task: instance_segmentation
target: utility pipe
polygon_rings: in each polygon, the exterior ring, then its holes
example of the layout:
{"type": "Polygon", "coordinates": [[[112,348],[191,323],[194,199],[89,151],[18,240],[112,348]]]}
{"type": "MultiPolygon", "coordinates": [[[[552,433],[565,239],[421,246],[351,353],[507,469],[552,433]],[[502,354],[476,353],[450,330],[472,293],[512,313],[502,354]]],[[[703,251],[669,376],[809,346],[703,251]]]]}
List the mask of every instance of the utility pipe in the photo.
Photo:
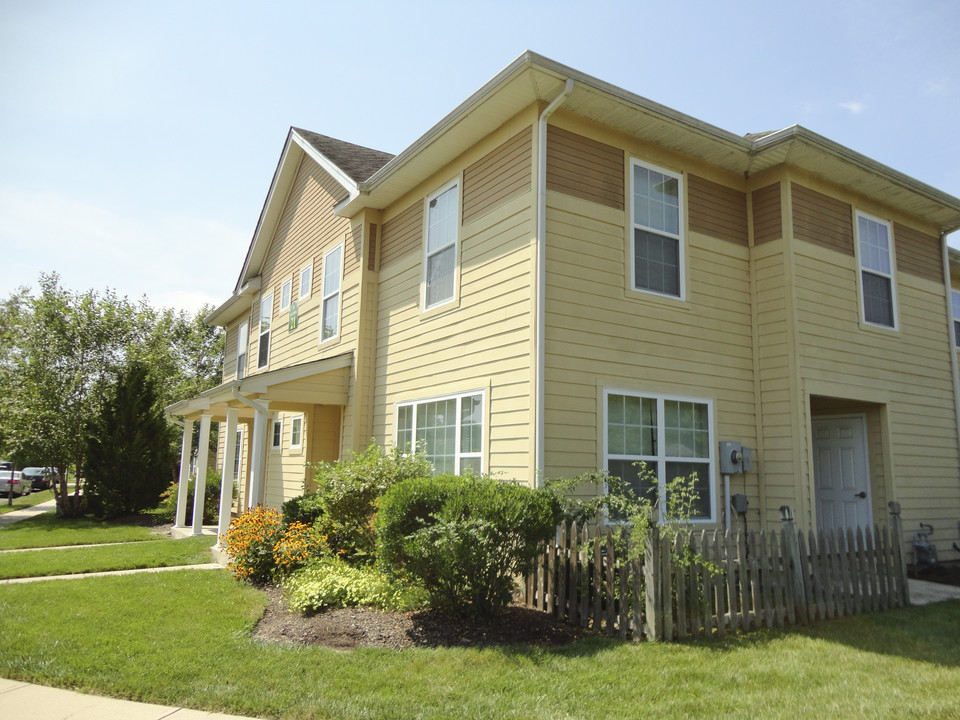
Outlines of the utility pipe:
{"type": "Polygon", "coordinates": [[[535,484],[539,486],[544,469],[544,440],[545,436],[544,401],[545,386],[544,379],[545,353],[545,296],[546,278],[545,269],[546,247],[546,180],[547,120],[572,92],[574,85],[573,78],[567,78],[564,89],[541,113],[538,123],[537,180],[538,184],[537,197],[537,280],[535,342],[536,364],[535,449],[535,484]]]}

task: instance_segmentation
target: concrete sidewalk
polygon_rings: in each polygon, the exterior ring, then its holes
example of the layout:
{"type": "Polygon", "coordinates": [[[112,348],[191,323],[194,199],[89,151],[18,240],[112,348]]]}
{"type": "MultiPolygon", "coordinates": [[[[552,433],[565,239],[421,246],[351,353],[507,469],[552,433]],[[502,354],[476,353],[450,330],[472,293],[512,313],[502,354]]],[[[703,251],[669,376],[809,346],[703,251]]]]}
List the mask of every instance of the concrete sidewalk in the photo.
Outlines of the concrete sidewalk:
{"type": "Polygon", "coordinates": [[[23,720],[246,720],[241,716],[231,715],[184,708],[164,706],[85,694],[0,678],[0,715],[6,718],[23,720]]]}
{"type": "Polygon", "coordinates": [[[52,499],[30,507],[5,513],[0,516],[0,529],[14,523],[49,511],[55,509],[56,505],[56,501],[52,499]]]}

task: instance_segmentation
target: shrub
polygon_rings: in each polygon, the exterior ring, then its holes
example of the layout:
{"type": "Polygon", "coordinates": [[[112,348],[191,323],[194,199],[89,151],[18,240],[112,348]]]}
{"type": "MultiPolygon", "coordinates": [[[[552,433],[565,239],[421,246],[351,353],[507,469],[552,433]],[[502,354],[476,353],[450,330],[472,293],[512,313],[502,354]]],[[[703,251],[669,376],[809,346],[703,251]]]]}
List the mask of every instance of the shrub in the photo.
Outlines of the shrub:
{"type": "Polygon", "coordinates": [[[486,478],[441,476],[436,478],[408,480],[395,486],[383,496],[377,527],[381,543],[381,563],[391,571],[404,570],[423,582],[435,606],[455,614],[473,616],[491,615],[510,602],[514,588],[514,576],[527,574],[546,540],[553,536],[562,513],[558,498],[543,491],[486,478]]]}
{"type": "Polygon", "coordinates": [[[319,556],[325,552],[326,548],[325,538],[311,525],[299,522],[293,522],[284,529],[280,538],[273,547],[274,575],[280,577],[285,576],[302,567],[311,559],[319,556]]]}
{"type": "Polygon", "coordinates": [[[428,598],[423,589],[391,578],[372,567],[351,565],[338,558],[328,557],[312,561],[303,569],[290,576],[283,584],[285,597],[290,608],[302,612],[314,611],[329,607],[370,606],[385,610],[402,611],[414,610],[423,606],[428,598]]]}
{"type": "Polygon", "coordinates": [[[282,518],[278,511],[258,505],[241,514],[231,522],[225,540],[227,552],[231,558],[229,568],[237,579],[253,582],[267,582],[273,576],[275,567],[274,548],[281,539],[283,534],[282,518]]]}
{"type": "Polygon", "coordinates": [[[306,494],[291,499],[283,503],[281,507],[284,525],[290,525],[297,522],[312,526],[323,512],[321,496],[314,494],[306,494]]]}
{"type": "Polygon", "coordinates": [[[356,562],[372,563],[375,557],[376,539],[373,522],[378,500],[389,487],[405,479],[431,475],[431,466],[422,454],[405,454],[396,449],[389,453],[373,443],[363,453],[355,453],[335,463],[323,463],[316,467],[317,499],[320,510],[315,523],[319,532],[326,537],[329,545],[345,559],[356,562]]]}
{"type": "MultiPolygon", "coordinates": [[[[216,469],[208,468],[206,475],[206,482],[204,490],[203,518],[202,523],[206,525],[218,523],[221,475],[216,469]]],[[[179,486],[177,482],[172,482],[161,496],[159,506],[162,512],[162,516],[169,521],[174,521],[176,515],[177,495],[179,486]]],[[[188,526],[192,524],[194,501],[195,481],[191,479],[188,484],[187,495],[187,504],[184,523],[188,526]]],[[[232,495],[236,500],[238,490],[234,484],[232,495]]]]}

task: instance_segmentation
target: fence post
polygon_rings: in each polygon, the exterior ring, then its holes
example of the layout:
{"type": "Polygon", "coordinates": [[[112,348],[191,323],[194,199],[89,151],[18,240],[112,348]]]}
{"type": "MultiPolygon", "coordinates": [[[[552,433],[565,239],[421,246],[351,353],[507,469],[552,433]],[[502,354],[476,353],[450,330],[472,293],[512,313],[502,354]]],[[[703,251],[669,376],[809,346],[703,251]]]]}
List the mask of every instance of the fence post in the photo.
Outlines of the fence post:
{"type": "Polygon", "coordinates": [[[647,640],[658,641],[664,639],[662,621],[663,604],[661,579],[662,569],[660,554],[660,547],[659,528],[652,526],[649,530],[645,539],[644,580],[646,595],[646,622],[649,629],[647,640]]]}
{"type": "Polygon", "coordinates": [[[782,524],[784,570],[789,574],[786,582],[792,583],[795,609],[798,618],[806,618],[805,594],[805,580],[803,576],[799,547],[793,512],[789,506],[784,505],[779,508],[782,524]]]}
{"type": "Polygon", "coordinates": [[[893,552],[896,566],[895,571],[897,582],[900,586],[899,599],[902,607],[910,606],[910,597],[906,565],[903,558],[902,547],[902,524],[900,516],[901,506],[898,501],[889,501],[888,506],[891,517],[891,530],[893,538],[893,552]]]}

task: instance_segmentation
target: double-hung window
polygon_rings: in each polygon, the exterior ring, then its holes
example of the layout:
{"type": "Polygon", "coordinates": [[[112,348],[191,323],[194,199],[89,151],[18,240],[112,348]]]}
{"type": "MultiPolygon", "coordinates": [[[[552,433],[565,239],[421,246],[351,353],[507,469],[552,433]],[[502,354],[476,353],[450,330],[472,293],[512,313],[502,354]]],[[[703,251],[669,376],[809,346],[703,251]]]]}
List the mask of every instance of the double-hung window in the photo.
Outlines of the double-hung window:
{"type": "Polygon", "coordinates": [[[303,415],[296,415],[291,420],[291,428],[290,449],[302,449],[303,421],[303,415]]]}
{"type": "Polygon", "coordinates": [[[312,268],[312,264],[303,267],[300,271],[298,300],[301,301],[311,296],[312,268]]]}
{"type": "Polygon", "coordinates": [[[458,184],[454,182],[427,198],[427,219],[424,273],[424,310],[452,301],[456,292],[456,276],[459,215],[458,184]]]}
{"type": "Polygon", "coordinates": [[[240,476],[240,467],[242,452],[243,432],[241,428],[238,428],[236,432],[236,442],[234,462],[234,481],[238,480],[240,476]]]}
{"type": "Polygon", "coordinates": [[[416,447],[422,450],[433,465],[436,474],[461,474],[469,472],[479,474],[483,472],[482,454],[483,446],[483,393],[479,392],[413,402],[399,405],[397,411],[397,447],[407,452],[416,447]]]}
{"type": "Polygon", "coordinates": [[[282,442],[282,431],[283,425],[282,418],[277,418],[272,421],[271,428],[271,449],[280,449],[282,442]]]}
{"type": "Polygon", "coordinates": [[[342,244],[330,250],[325,256],[323,263],[323,279],[320,342],[337,337],[339,333],[340,303],[340,296],[342,277],[342,256],[343,248],[342,244]]]}
{"type": "Polygon", "coordinates": [[[262,298],[260,305],[259,328],[258,363],[257,368],[261,369],[267,366],[269,362],[270,341],[273,305],[273,294],[271,293],[262,298]]]}
{"type": "Polygon", "coordinates": [[[953,323],[955,346],[960,349],[960,292],[956,291],[951,291],[951,302],[953,323]]]}
{"type": "Polygon", "coordinates": [[[682,176],[633,159],[631,163],[631,237],[630,248],[632,289],[680,298],[684,298],[684,258],[682,176]]]}
{"type": "Polygon", "coordinates": [[[292,297],[292,279],[288,278],[281,284],[281,293],[280,308],[281,312],[285,311],[289,309],[292,297]]]}
{"type": "Polygon", "coordinates": [[[892,265],[892,236],[890,224],[857,211],[857,227],[863,319],[865,323],[896,329],[895,289],[892,265]]]}
{"type": "Polygon", "coordinates": [[[248,327],[249,325],[247,321],[243,321],[240,325],[238,329],[236,372],[236,380],[244,379],[246,368],[249,337],[248,336],[248,327]]]}
{"type": "Polygon", "coordinates": [[[659,503],[662,518],[666,502],[667,484],[677,477],[689,478],[695,474],[694,489],[699,497],[694,506],[692,520],[714,521],[713,437],[712,402],[708,400],[647,394],[607,389],[604,394],[605,414],[605,466],[610,474],[620,478],[640,496],[659,503]],[[645,464],[646,473],[637,465],[641,462],[645,464]]]}

